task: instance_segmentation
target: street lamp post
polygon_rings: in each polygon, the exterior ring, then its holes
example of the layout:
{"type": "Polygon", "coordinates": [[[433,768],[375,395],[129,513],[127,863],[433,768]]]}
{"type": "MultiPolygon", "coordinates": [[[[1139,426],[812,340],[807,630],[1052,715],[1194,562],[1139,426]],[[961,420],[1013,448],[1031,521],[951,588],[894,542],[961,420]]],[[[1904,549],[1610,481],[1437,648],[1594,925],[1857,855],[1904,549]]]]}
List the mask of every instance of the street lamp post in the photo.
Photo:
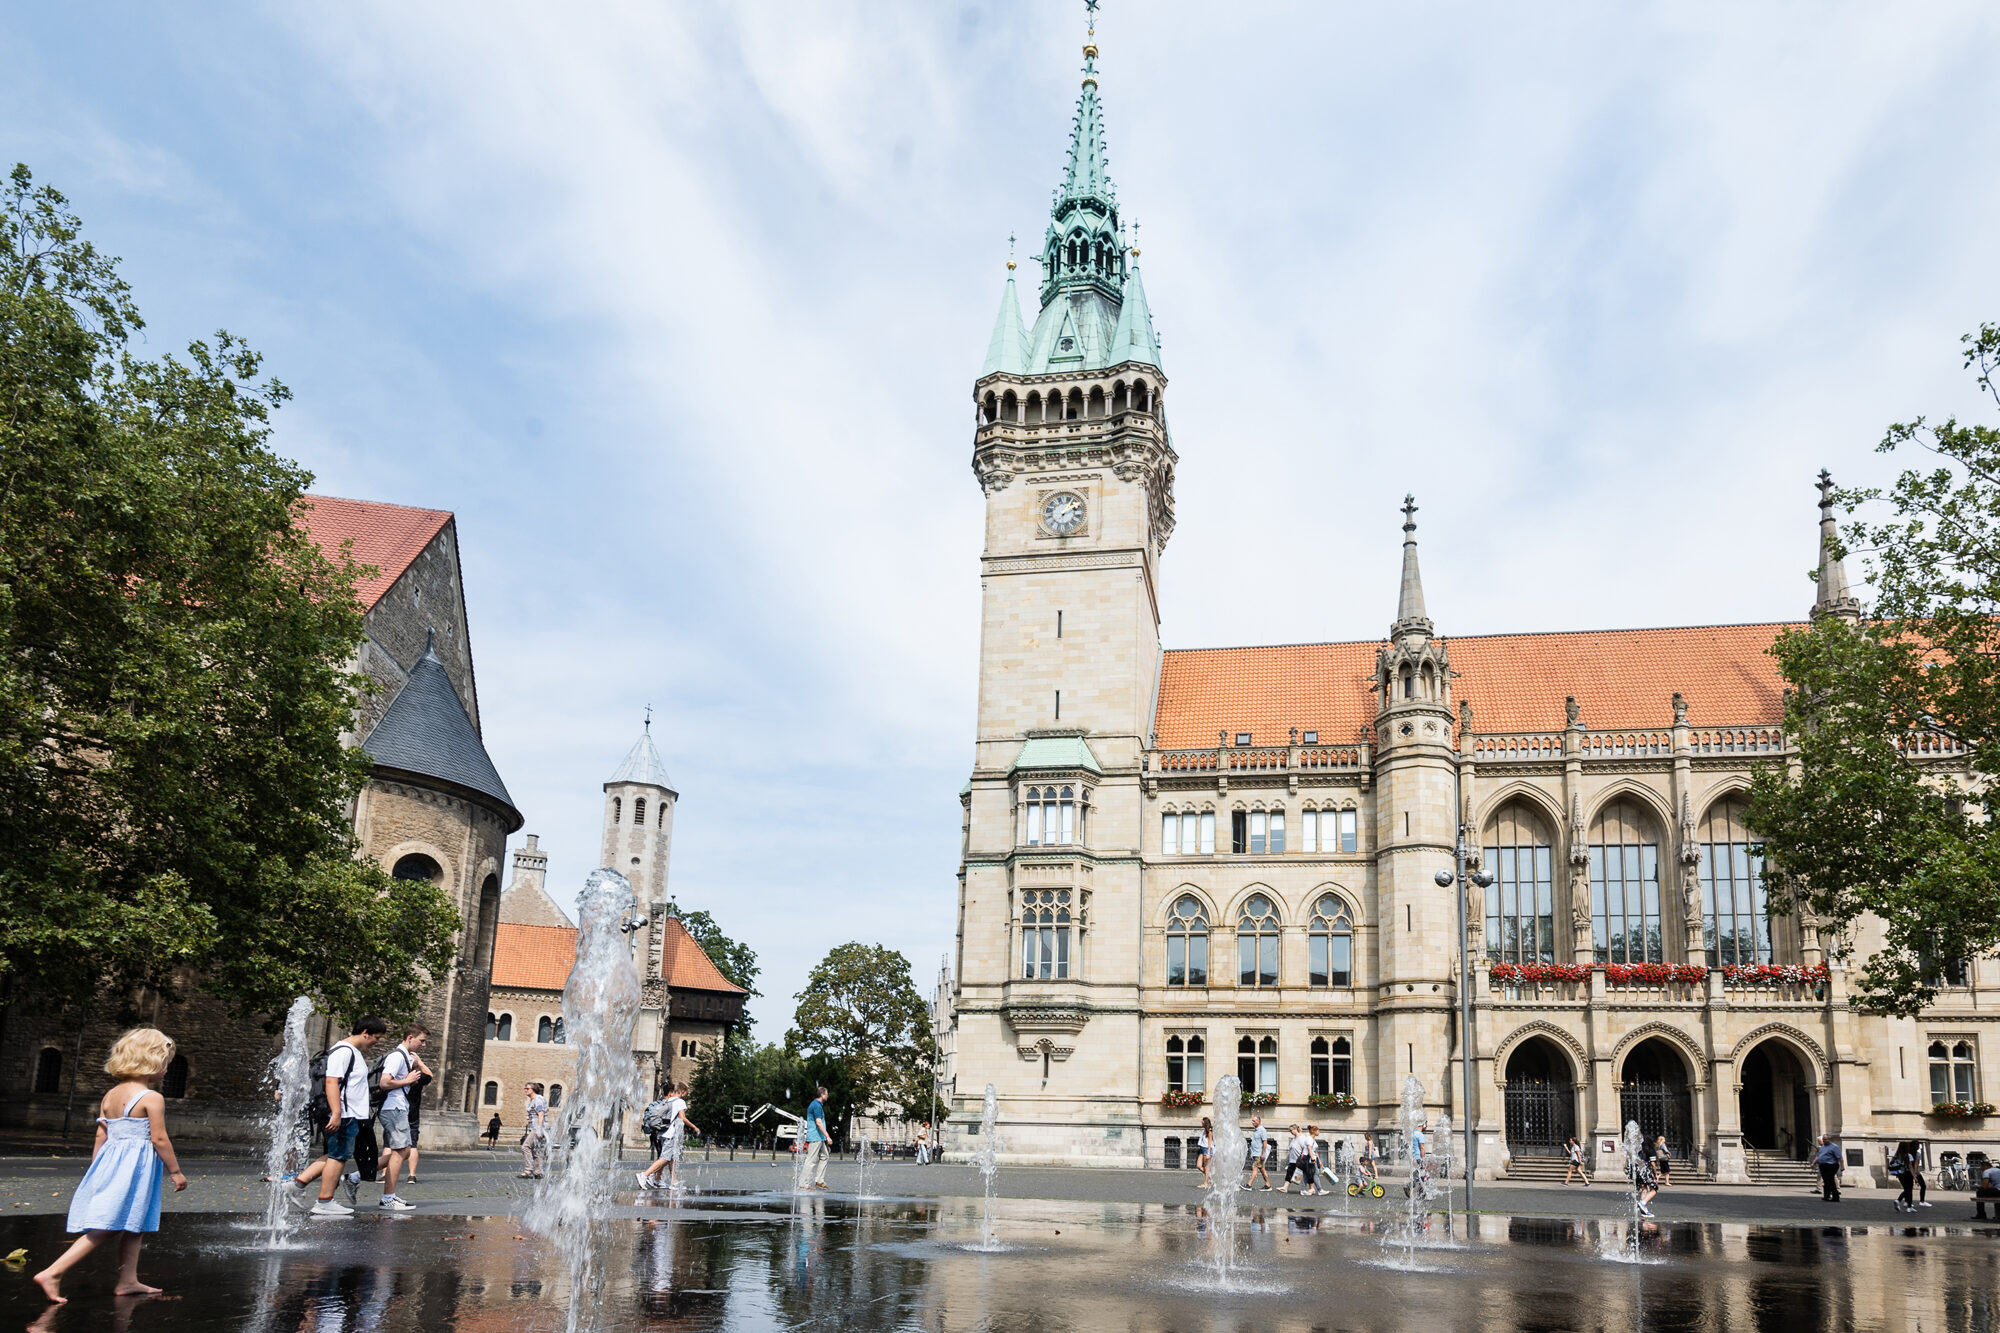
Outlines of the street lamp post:
{"type": "Polygon", "coordinates": [[[1473,1194],[1475,1127],[1472,1107],[1473,1065],[1471,1038],[1471,975],[1466,908],[1466,886],[1470,884],[1484,889],[1494,882],[1492,876],[1478,872],[1468,873],[1467,831],[1463,818],[1462,779],[1455,769],[1455,808],[1460,814],[1455,845],[1455,871],[1441,870],[1434,877],[1439,886],[1456,889],[1457,919],[1460,960],[1458,1044],[1462,1070],[1462,1117],[1464,1139],[1465,1205],[1468,1214],[1472,1211],[1473,1194]]]}

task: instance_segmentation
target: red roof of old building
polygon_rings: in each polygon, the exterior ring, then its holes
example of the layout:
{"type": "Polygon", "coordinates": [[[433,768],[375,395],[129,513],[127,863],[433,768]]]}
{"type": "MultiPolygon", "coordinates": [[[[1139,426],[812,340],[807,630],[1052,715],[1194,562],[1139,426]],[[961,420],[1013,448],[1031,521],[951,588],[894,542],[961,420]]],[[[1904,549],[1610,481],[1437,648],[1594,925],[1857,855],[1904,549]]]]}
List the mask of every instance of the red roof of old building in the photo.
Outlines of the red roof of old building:
{"type": "Polygon", "coordinates": [[[573,928],[516,924],[505,921],[498,923],[494,950],[492,986],[525,989],[563,990],[575,961],[577,931],[573,928]]]}
{"type": "Polygon", "coordinates": [[[351,554],[358,564],[376,567],[377,575],[356,581],[356,592],[364,610],[371,609],[452,518],[451,512],[321,495],[307,495],[300,505],[300,521],[330,558],[336,555],[342,543],[352,539],[351,554]]]}
{"type": "Polygon", "coordinates": [[[669,916],[664,923],[662,949],[662,975],[670,988],[729,993],[744,995],[747,991],[726,979],[678,918],[669,916]]]}
{"type": "MultiPolygon", "coordinates": [[[[1575,695],[1587,729],[1664,727],[1672,722],[1671,694],[1686,695],[1690,721],[1698,726],[1775,724],[1783,719],[1783,685],[1768,647],[1788,623],[1455,637],[1446,640],[1454,673],[1453,697],[1472,702],[1475,734],[1560,730],[1565,726],[1564,698],[1575,695]]],[[[1352,744],[1377,714],[1376,699],[1370,688],[1379,641],[1170,651],[1163,654],[1155,743],[1162,749],[1210,748],[1221,734],[1251,733],[1254,745],[1286,745],[1291,729],[1317,731],[1322,744],[1352,744]]]]}

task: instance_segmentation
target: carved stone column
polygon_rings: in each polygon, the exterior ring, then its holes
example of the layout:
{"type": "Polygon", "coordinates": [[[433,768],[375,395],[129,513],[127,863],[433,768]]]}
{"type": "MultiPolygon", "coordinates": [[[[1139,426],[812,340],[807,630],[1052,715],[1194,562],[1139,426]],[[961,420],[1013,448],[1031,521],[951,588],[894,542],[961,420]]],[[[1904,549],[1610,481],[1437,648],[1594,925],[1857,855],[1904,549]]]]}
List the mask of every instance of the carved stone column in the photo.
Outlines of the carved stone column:
{"type": "Polygon", "coordinates": [[[1566,726],[1563,740],[1565,804],[1569,812],[1567,835],[1567,889],[1572,930],[1572,962],[1583,964],[1594,962],[1594,949],[1591,928],[1587,835],[1581,809],[1581,781],[1582,771],[1580,710],[1573,695],[1565,700],[1566,726]]]}
{"type": "Polygon", "coordinates": [[[1691,731],[1687,719],[1688,704],[1679,691],[1672,695],[1673,718],[1672,745],[1674,802],[1679,814],[1677,836],[1678,891],[1682,928],[1682,961],[1693,966],[1702,964],[1706,957],[1699,864],[1700,853],[1691,801],[1691,731]]]}

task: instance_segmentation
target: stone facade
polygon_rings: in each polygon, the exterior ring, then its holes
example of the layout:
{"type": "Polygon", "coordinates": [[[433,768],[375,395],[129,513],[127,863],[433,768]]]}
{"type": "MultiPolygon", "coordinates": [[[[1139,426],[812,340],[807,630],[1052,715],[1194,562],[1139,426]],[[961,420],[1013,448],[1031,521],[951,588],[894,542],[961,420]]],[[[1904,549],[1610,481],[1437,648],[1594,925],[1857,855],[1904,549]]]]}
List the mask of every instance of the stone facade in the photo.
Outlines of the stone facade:
{"type": "MultiPolygon", "coordinates": [[[[1404,570],[1388,635],[1377,642],[1163,652],[1156,595],[1172,520],[1174,461],[1156,340],[1092,337],[1090,329],[1137,329],[1138,266],[1096,262],[1090,220],[1116,216],[1109,183],[1076,167],[1097,157],[1096,75],[1087,69],[1068,175],[1051,217],[1049,256],[1084,267],[1049,269],[1033,335],[1022,328],[1011,275],[975,399],[973,470],[987,499],[977,725],[959,881],[951,1145],[964,1152],[988,1082],[1000,1092],[1003,1160],[1141,1166],[1179,1159],[1203,1108],[1164,1105],[1168,1092],[1205,1097],[1226,1072],[1268,1098],[1267,1121],[1315,1120],[1331,1138],[1388,1132],[1406,1079],[1418,1079],[1430,1118],[1475,1119],[1479,1175],[1530,1172],[1574,1132],[1605,1170],[1625,1120],[1666,1135],[1688,1172],[1727,1181],[1779,1178],[1820,1131],[1844,1140],[1851,1184],[1881,1183],[1886,1151],[1908,1136],[1942,1150],[2000,1149],[1987,1125],[1930,1116],[1934,1077],[1990,1101],[2000,1082],[2000,959],[1970,959],[1922,1020],[1880,1020],[1849,1008],[1845,968],[1824,966],[1835,929],[1867,955],[1877,924],[1801,922],[1767,913],[1740,802],[1756,765],[1787,762],[1781,683],[1766,650],[1783,625],[1443,638],[1423,602],[1413,501],[1404,508],[1404,570]],[[1474,870],[1497,881],[1461,902],[1449,879],[1462,829],[1474,870]],[[1472,961],[1470,1040],[1458,1033],[1461,907],[1472,961]],[[1461,1078],[1468,1045],[1474,1074],[1468,1107],[1461,1078]],[[1045,333],[1076,328],[1076,348],[1045,333]]],[[[1823,562],[1817,615],[1859,613],[1837,562],[1823,562]]],[[[1928,760],[1948,782],[1963,758],[1946,748],[1928,760]]]]}

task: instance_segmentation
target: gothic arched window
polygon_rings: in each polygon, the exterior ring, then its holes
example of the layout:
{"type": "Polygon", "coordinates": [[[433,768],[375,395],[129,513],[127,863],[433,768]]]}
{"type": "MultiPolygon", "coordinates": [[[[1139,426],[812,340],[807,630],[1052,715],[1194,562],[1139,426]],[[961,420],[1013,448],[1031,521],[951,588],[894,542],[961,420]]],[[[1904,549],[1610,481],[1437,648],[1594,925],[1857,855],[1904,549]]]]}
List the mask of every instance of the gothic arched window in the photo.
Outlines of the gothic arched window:
{"type": "Polygon", "coordinates": [[[1314,986],[1346,987],[1352,985],[1352,920],[1346,905],[1338,896],[1328,893],[1319,898],[1309,925],[1309,984],[1314,986]]]}
{"type": "Polygon", "coordinates": [[[1245,1095],[1277,1092],[1278,1058],[1278,1046],[1275,1036],[1267,1035],[1260,1038],[1242,1036],[1238,1043],[1237,1070],[1240,1090],[1245,1095]]]}
{"type": "Polygon", "coordinates": [[[1763,859],[1742,819],[1747,803],[1737,795],[1712,804],[1699,829],[1704,945],[1708,966],[1760,964],[1772,962],[1771,931],[1762,876],[1763,859]]]}
{"type": "Polygon", "coordinates": [[[1485,889],[1485,922],[1487,950],[1493,960],[1508,963],[1555,963],[1556,946],[1550,837],[1545,825],[1530,806],[1515,801],[1502,809],[1489,830],[1484,851],[1485,867],[1494,882],[1485,889]]]}
{"type": "Polygon", "coordinates": [[[1244,904],[1239,916],[1237,935],[1239,959],[1239,985],[1246,987],[1278,985],[1279,922],[1272,901],[1263,894],[1254,894],[1244,904]]]}
{"type": "Polygon", "coordinates": [[[1315,1036],[1310,1043],[1310,1095],[1351,1094],[1351,1052],[1349,1038],[1315,1036]]]}
{"type": "Polygon", "coordinates": [[[1205,1091],[1205,1040],[1199,1035],[1184,1037],[1173,1034],[1166,1041],[1167,1081],[1169,1091],[1185,1091],[1199,1093],[1205,1091]]]}
{"type": "Polygon", "coordinates": [[[536,1039],[538,1043],[548,1043],[554,1041],[554,1022],[548,1015],[540,1017],[537,1024],[536,1039]]]}
{"type": "Polygon", "coordinates": [[[1029,787],[1024,793],[1026,817],[1023,839],[1028,846],[1067,845],[1081,841],[1075,790],[1072,786],[1056,787],[1029,787]]]}
{"type": "Polygon", "coordinates": [[[1070,974],[1071,890],[1029,890],[1024,893],[1022,920],[1022,940],[1023,978],[1031,980],[1067,979],[1070,974]]]}
{"type": "Polygon", "coordinates": [[[1209,930],[1202,905],[1193,895],[1185,895],[1174,904],[1167,931],[1167,985],[1172,986],[1207,986],[1209,930]]]}
{"type": "Polygon", "coordinates": [[[495,1014],[489,1011],[487,1016],[485,1036],[486,1040],[497,1040],[497,1019],[495,1014]]]}
{"type": "Polygon", "coordinates": [[[1650,815],[1635,800],[1619,799],[1600,812],[1592,826],[1588,849],[1592,903],[1594,960],[1606,963],[1664,962],[1658,858],[1658,835],[1650,815]]]}

